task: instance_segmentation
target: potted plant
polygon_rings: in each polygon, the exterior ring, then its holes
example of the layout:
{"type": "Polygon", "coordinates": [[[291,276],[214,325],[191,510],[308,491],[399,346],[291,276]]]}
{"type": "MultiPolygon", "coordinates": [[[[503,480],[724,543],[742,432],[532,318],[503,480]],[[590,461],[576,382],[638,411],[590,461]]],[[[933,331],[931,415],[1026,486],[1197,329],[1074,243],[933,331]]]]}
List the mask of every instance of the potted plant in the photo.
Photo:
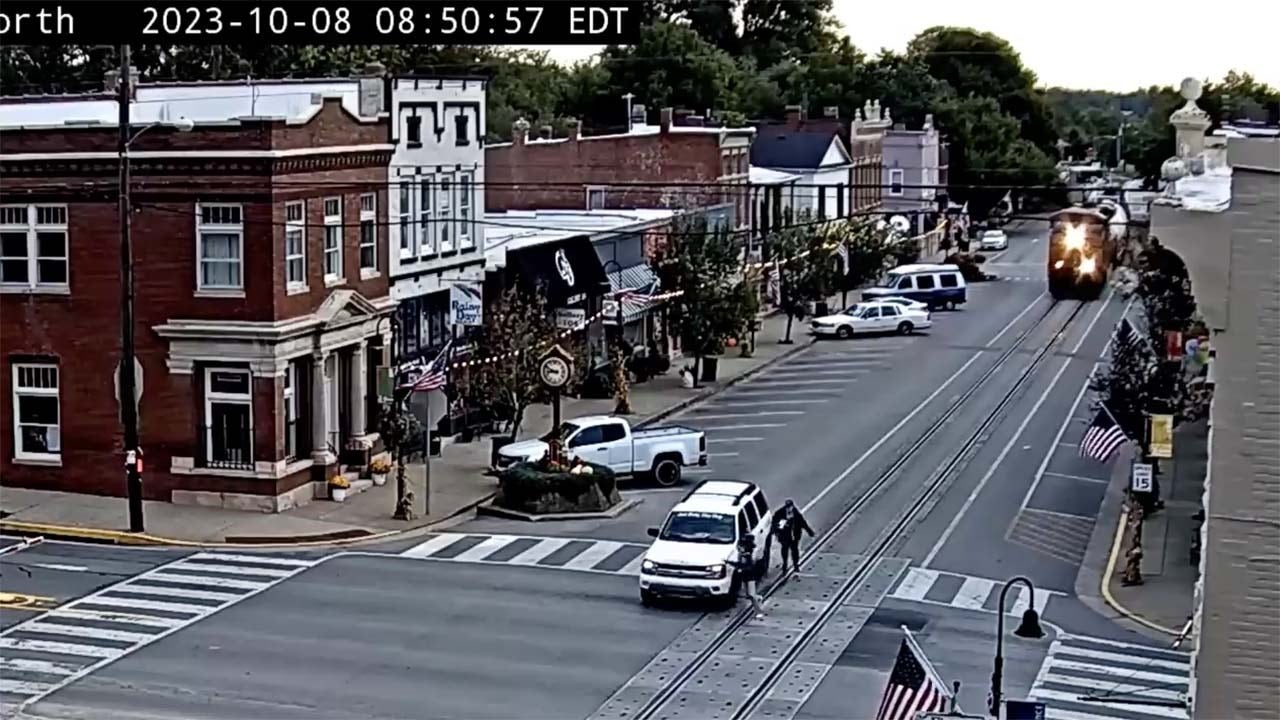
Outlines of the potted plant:
{"type": "Polygon", "coordinates": [[[377,487],[385,484],[392,467],[390,460],[384,457],[379,457],[370,464],[370,473],[374,483],[377,487]]]}
{"type": "Polygon", "coordinates": [[[329,485],[331,494],[331,499],[336,502],[344,502],[351,484],[343,475],[337,475],[329,481],[329,485]]]}

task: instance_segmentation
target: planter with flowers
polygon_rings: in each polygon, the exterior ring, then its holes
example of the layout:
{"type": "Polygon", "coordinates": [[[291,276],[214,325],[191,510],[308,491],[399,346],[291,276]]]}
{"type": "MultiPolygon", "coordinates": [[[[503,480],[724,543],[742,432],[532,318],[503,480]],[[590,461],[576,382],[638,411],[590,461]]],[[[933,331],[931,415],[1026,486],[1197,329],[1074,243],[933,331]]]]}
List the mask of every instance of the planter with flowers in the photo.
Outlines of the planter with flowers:
{"type": "Polygon", "coordinates": [[[391,461],[383,456],[374,460],[369,467],[370,473],[375,486],[380,486],[385,485],[392,468],[391,461]]]}
{"type": "Polygon", "coordinates": [[[351,486],[350,481],[345,477],[340,475],[334,477],[329,481],[330,495],[331,499],[336,502],[344,502],[351,486]]]}

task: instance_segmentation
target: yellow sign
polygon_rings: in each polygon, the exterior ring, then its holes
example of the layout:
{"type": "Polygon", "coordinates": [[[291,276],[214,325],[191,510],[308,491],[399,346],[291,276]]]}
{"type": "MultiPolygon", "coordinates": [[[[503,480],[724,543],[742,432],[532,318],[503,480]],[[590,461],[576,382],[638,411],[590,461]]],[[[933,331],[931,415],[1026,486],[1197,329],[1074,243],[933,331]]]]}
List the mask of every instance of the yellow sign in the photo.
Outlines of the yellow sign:
{"type": "Polygon", "coordinates": [[[1173,454],[1173,415],[1163,414],[1154,414],[1150,416],[1149,447],[1149,456],[1159,458],[1171,458],[1173,454]]]}

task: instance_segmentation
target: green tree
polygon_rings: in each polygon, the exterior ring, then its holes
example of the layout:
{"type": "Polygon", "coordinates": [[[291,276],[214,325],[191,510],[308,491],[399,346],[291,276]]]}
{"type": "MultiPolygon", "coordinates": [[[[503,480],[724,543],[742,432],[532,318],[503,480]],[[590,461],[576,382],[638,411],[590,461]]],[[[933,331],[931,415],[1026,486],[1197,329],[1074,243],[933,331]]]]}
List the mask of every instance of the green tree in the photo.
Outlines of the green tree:
{"type": "Polygon", "coordinates": [[[1090,377],[1090,388],[1094,394],[1095,404],[1106,408],[1132,441],[1141,441],[1145,436],[1146,414],[1150,404],[1151,378],[1155,365],[1155,360],[1147,344],[1135,335],[1131,343],[1113,343],[1108,364],[1090,377]]]}
{"type": "Polygon", "coordinates": [[[509,422],[510,439],[517,440],[527,406],[545,399],[546,393],[539,376],[540,357],[555,340],[557,333],[543,296],[517,287],[507,290],[486,312],[483,325],[477,339],[477,357],[492,359],[467,369],[465,383],[475,398],[489,407],[496,416],[509,422]]]}
{"type": "Polygon", "coordinates": [[[1156,238],[1152,238],[1150,245],[1139,257],[1140,267],[1138,293],[1143,302],[1148,328],[1153,344],[1163,348],[1165,331],[1185,332],[1189,329],[1197,311],[1197,305],[1192,291],[1190,278],[1184,263],[1177,254],[1163,247],[1156,238]]]}
{"type": "Polygon", "coordinates": [[[796,225],[784,228],[767,240],[771,246],[771,256],[778,261],[780,306],[787,315],[787,323],[782,344],[791,344],[793,320],[806,317],[810,303],[826,300],[838,286],[838,261],[834,256],[834,231],[802,221],[796,225]]]}
{"type": "Polygon", "coordinates": [[[1024,66],[1020,56],[1007,41],[991,33],[965,28],[936,26],[919,33],[908,45],[908,54],[924,63],[933,77],[948,84],[958,97],[974,96],[997,99],[1003,111],[1020,122],[1020,132],[1013,136],[1028,140],[1046,153],[1053,152],[1057,137],[1053,125],[1052,116],[1041,92],[1036,90],[1036,75],[1024,66]]]}
{"type": "Polygon", "coordinates": [[[861,66],[857,81],[857,95],[863,100],[880,100],[884,106],[890,109],[894,121],[904,123],[908,128],[917,129],[921,127],[927,114],[933,113],[936,105],[954,93],[950,86],[929,74],[929,67],[918,58],[898,54],[886,50],[861,66]]]}
{"type": "Polygon", "coordinates": [[[663,244],[657,251],[654,263],[663,288],[679,289],[682,294],[668,302],[666,324],[670,333],[680,338],[682,349],[695,357],[695,379],[702,356],[722,354],[726,338],[739,336],[753,316],[748,316],[752,295],[741,269],[741,249],[729,230],[722,225],[711,226],[704,215],[686,215],[677,219],[663,244]]]}
{"type": "Polygon", "coordinates": [[[768,68],[787,60],[804,61],[811,55],[829,50],[838,42],[838,25],[832,13],[833,0],[744,0],[742,8],[743,24],[742,36],[744,49],[754,57],[757,67],[768,68]]]}
{"type": "Polygon", "coordinates": [[[405,463],[410,453],[409,449],[423,436],[423,427],[417,419],[405,406],[407,399],[385,398],[380,403],[377,425],[379,434],[384,447],[390,452],[396,471],[397,500],[393,516],[397,519],[407,520],[405,513],[407,506],[403,501],[408,492],[405,463]]]}

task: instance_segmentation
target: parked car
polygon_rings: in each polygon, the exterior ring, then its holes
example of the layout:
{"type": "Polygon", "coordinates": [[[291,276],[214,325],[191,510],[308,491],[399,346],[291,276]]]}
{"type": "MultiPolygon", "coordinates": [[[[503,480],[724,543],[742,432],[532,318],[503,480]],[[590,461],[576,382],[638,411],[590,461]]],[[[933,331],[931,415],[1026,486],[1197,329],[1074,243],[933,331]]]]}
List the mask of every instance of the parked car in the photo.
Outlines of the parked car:
{"type": "Polygon", "coordinates": [[[759,577],[768,571],[771,552],[771,514],[763,490],[753,483],[740,481],[708,480],[701,483],[670,510],[662,526],[649,528],[648,534],[655,539],[643,557],[639,579],[640,596],[643,604],[649,605],[661,597],[708,598],[731,604],[736,600],[740,580],[732,562],[736,557],[740,539],[748,533],[754,536],[756,572],[759,577]]]}
{"type": "Polygon", "coordinates": [[[1008,249],[1008,238],[1006,234],[1003,230],[987,230],[982,233],[979,243],[979,250],[1004,250],[1008,249]]]}
{"type": "Polygon", "coordinates": [[[845,312],[814,319],[811,323],[811,332],[820,337],[850,338],[857,334],[891,333],[895,332],[905,335],[910,334],[916,330],[931,328],[931,314],[926,310],[918,310],[904,307],[897,303],[880,301],[857,303],[845,312]]]}
{"type": "Polygon", "coordinates": [[[634,431],[627,419],[610,416],[584,416],[568,420],[542,438],[508,444],[498,451],[497,468],[502,469],[519,462],[536,462],[546,455],[551,438],[559,437],[568,456],[610,467],[619,477],[638,476],[652,477],[659,485],[672,486],[680,482],[684,467],[705,466],[708,458],[705,434],[701,431],[681,426],[666,426],[634,431]]]}
{"type": "Polygon", "coordinates": [[[952,307],[967,302],[967,284],[959,266],[952,264],[914,264],[900,266],[889,272],[877,287],[868,288],[862,292],[863,301],[877,301],[887,297],[902,297],[927,304],[931,308],[952,307]]]}

